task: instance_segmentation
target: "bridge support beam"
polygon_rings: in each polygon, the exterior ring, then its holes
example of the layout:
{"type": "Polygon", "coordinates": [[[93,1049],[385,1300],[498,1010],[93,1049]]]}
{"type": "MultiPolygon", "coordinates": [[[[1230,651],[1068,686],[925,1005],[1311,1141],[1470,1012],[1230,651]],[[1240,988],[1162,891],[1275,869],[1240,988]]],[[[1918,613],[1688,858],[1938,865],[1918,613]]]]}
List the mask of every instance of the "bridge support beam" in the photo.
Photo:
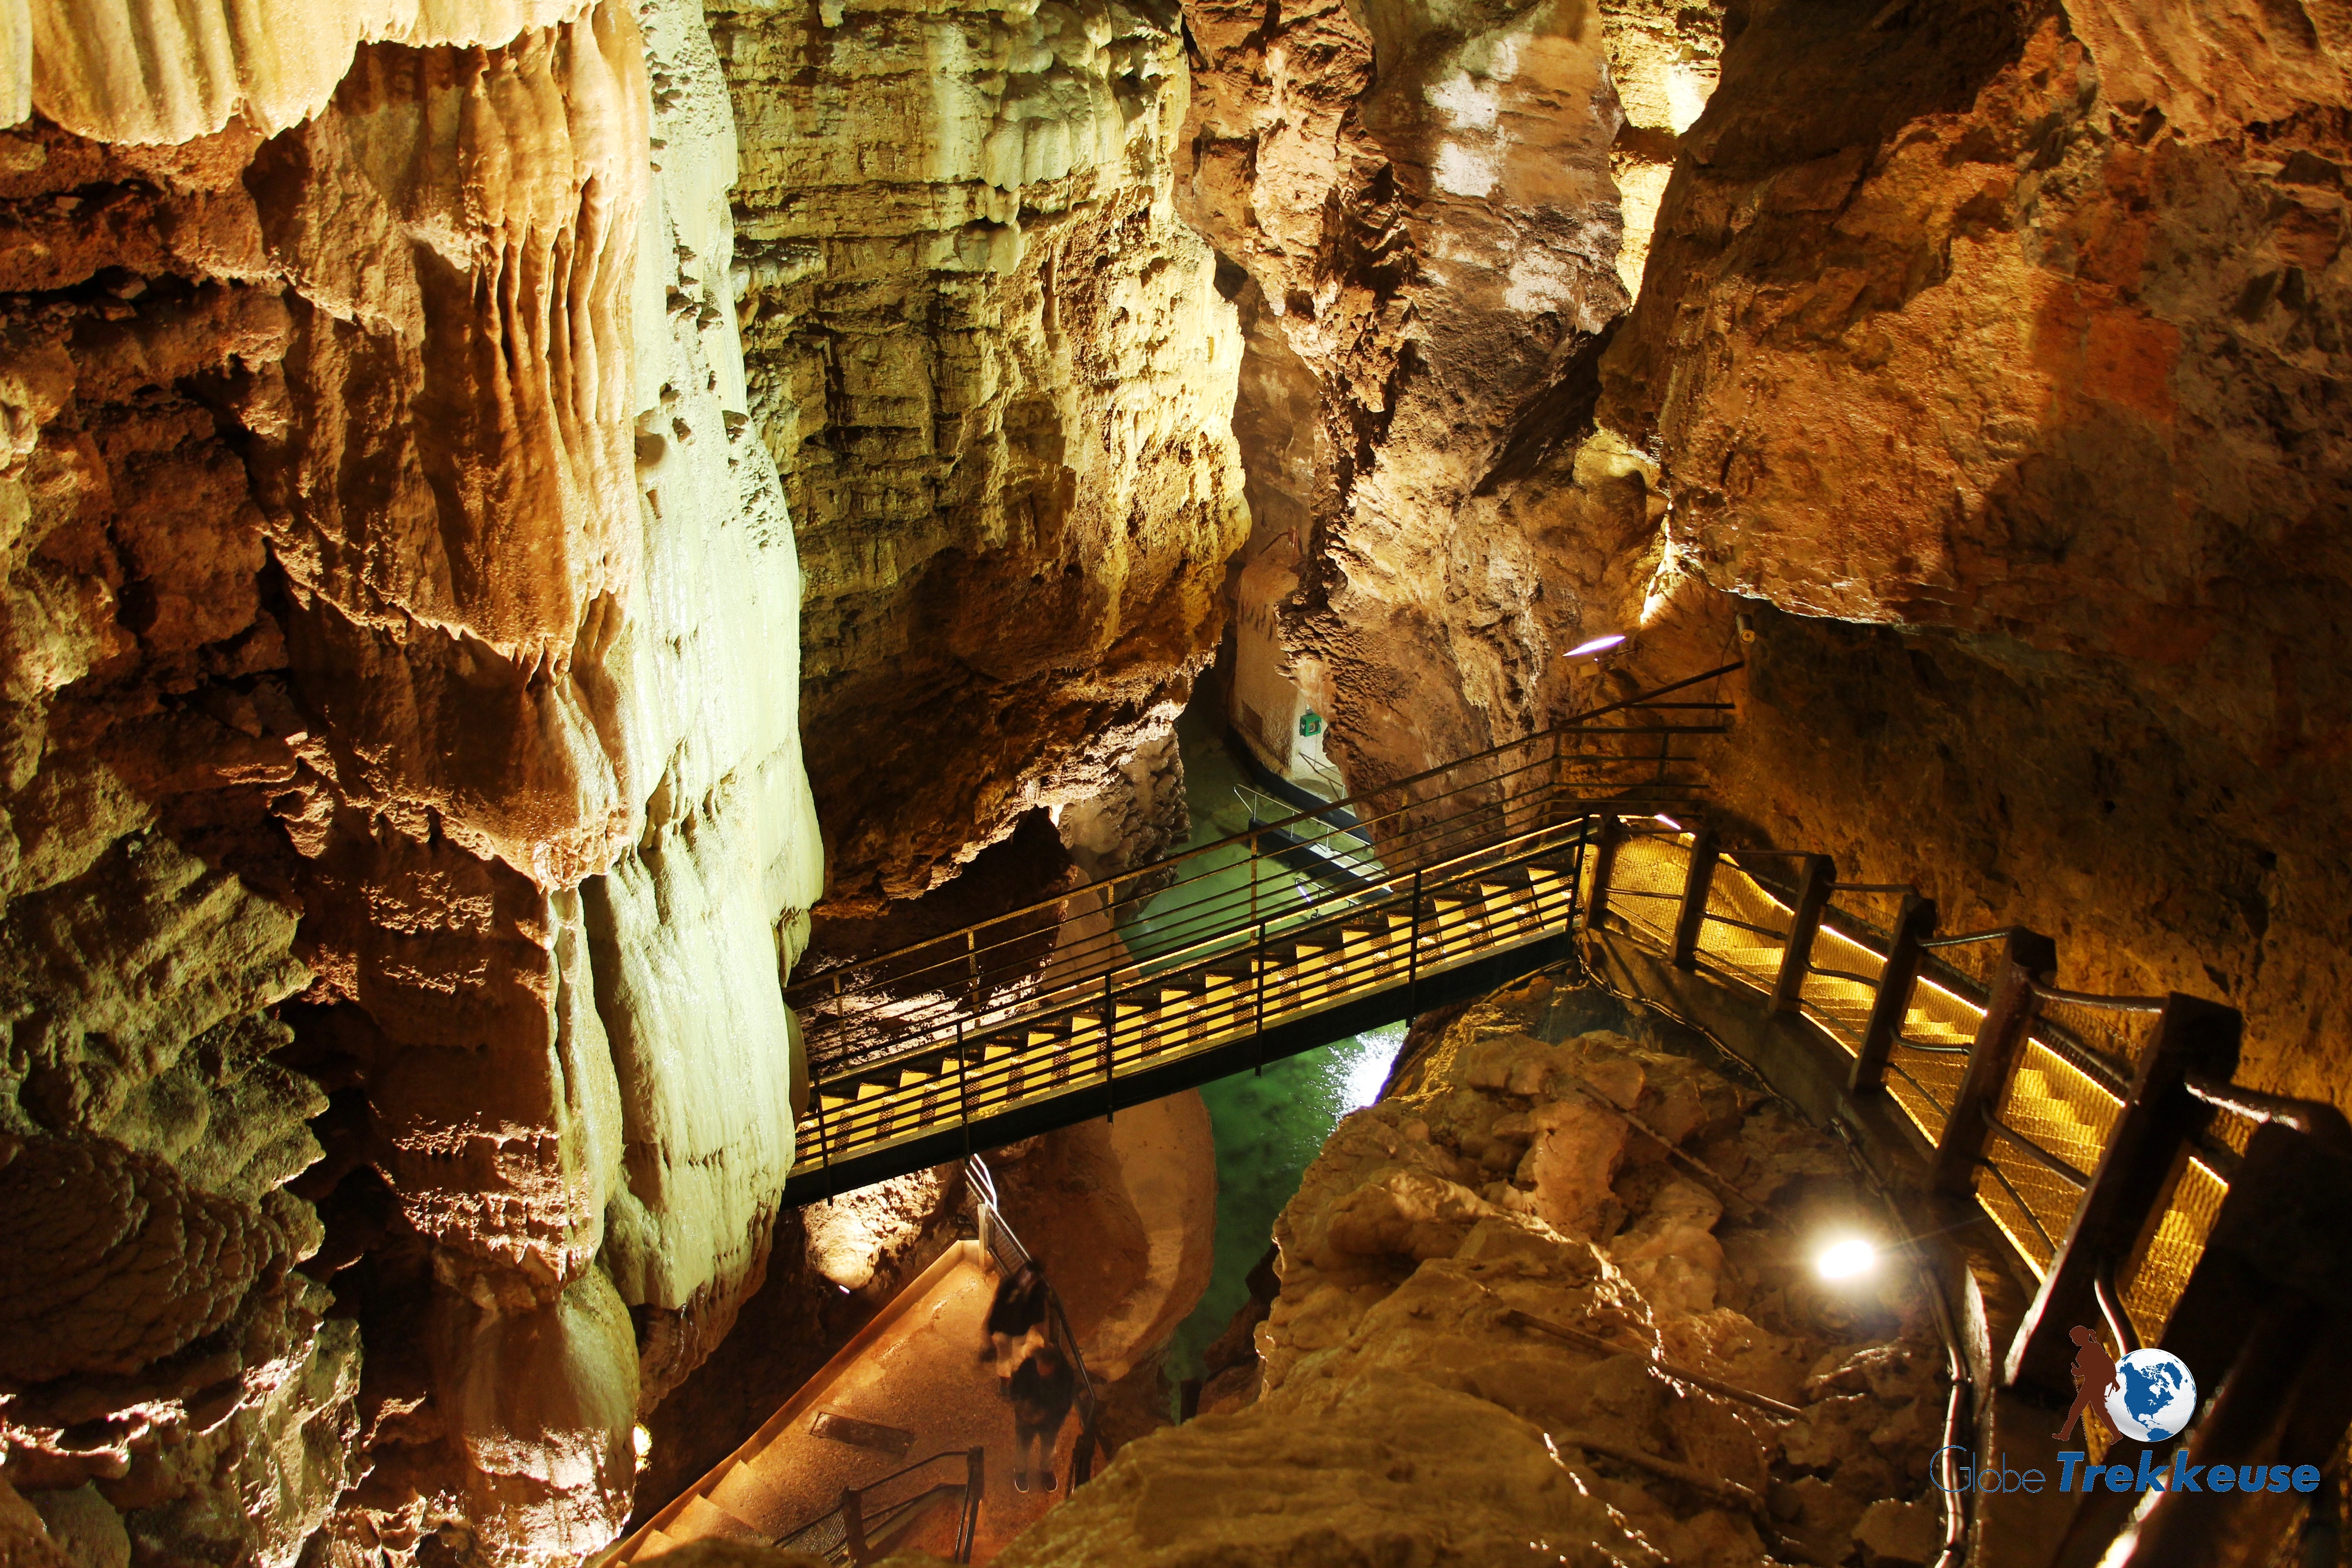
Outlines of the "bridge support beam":
{"type": "Polygon", "coordinates": [[[1975,1166],[1982,1152],[1988,1131],[1985,1113],[1999,1105],[2015,1058],[2031,1028],[2039,1005],[2033,986],[2050,984],[2055,975],[2056,955],[2053,939],[2021,928],[2010,932],[1988,1004],[1937,1147],[1931,1179],[1933,1189],[1943,1195],[1964,1198],[1972,1193],[1975,1166]]]}
{"type": "Polygon", "coordinates": [[[2179,994],[2168,994],[2115,1127],[2048,1272],[2012,1342],[2004,1371],[2007,1381],[2064,1394],[2070,1389],[2071,1327],[2098,1321],[2097,1281],[2126,1261],[2166,1191],[2180,1152],[2210,1122],[2211,1108],[2188,1092],[2189,1075],[2227,1082],[2237,1066],[2242,1018],[2233,1008],[2179,994]]]}
{"type": "Polygon", "coordinates": [[[1849,1092],[1858,1096],[1877,1091],[1882,1086],[1887,1060],[1906,1016],[1924,955],[1923,943],[1934,935],[1938,912],[1933,900],[1907,897],[1899,914],[1849,1083],[1849,1092]]]}
{"type": "Polygon", "coordinates": [[[1717,836],[1711,827],[1702,827],[1696,833],[1689,857],[1680,908],[1669,956],[1675,967],[1687,971],[1696,969],[1697,945],[1706,911],[1713,876],[1719,856],[1717,836]]]}
{"type": "Polygon", "coordinates": [[[1800,1010],[1804,978],[1809,970],[1811,950],[1835,883],[1835,865],[1829,856],[1810,854],[1804,858],[1794,901],[1791,927],[1784,950],[1771,1000],[1772,1011],[1785,1013],[1800,1010]]]}
{"type": "MultiPolygon", "coordinates": [[[[2343,1215],[2352,1211],[2352,1128],[2332,1105],[2283,1102],[2289,1118],[2256,1127],[2206,1239],[2204,1253],[2162,1334],[2161,1348],[2182,1358],[2212,1400],[2187,1444],[2186,1463],[2203,1466],[2305,1461],[2335,1452],[2352,1416],[2352,1254],[2342,1246],[2343,1215]]],[[[2264,1515],[2276,1500],[2186,1489],[2163,1495],[2140,1523],[2129,1564],[2222,1563],[2240,1560],[2232,1550],[2265,1538],[2264,1515]]],[[[2088,1498],[2055,1562],[2063,1568],[2096,1563],[2122,1521],[2104,1492],[2088,1498]]],[[[2115,1498],[2126,1513],[2137,1499],[2115,1498]]]]}
{"type": "Polygon", "coordinates": [[[1616,815],[1604,813],[1599,816],[1592,833],[1591,851],[1591,888],[1586,900],[1584,930],[1596,931],[1604,928],[1608,894],[1617,847],[1624,834],[1622,821],[1616,815]]]}

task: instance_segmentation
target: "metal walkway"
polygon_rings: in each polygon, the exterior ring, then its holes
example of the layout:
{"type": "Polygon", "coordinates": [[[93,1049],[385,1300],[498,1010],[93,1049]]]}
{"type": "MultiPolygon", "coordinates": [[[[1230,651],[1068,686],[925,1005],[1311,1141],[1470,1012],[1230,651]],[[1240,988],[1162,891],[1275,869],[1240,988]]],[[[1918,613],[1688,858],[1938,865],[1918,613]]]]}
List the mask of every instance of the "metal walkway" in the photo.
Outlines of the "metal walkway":
{"type": "MultiPolygon", "coordinates": [[[[2242,1022],[2232,1008],[2191,995],[2111,996],[2058,988],[2058,943],[2021,927],[1938,935],[1936,907],[1908,886],[1842,883],[1826,855],[1724,847],[1708,823],[1692,738],[1723,731],[1729,702],[1675,697],[1738,668],[1735,664],[1584,716],[1567,725],[898,952],[796,983],[786,994],[808,1027],[814,1088],[787,1201],[803,1201],[1148,1100],[1571,961],[1605,986],[1673,1016],[1714,1008],[1716,1039],[1810,1118],[1842,1130],[1875,1176],[1937,1221],[1905,1247],[1940,1280],[1974,1347],[1956,1380],[1945,1439],[2055,1465],[2050,1426],[2068,1402],[2072,1328],[2102,1327],[2116,1352],[2158,1347],[2187,1362],[2208,1394],[2176,1451],[2192,1465],[2336,1465],[2352,1411],[2352,1128],[2335,1105],[2284,1098],[2234,1083],[2242,1022]],[[1996,1341],[1954,1233],[1986,1230],[2022,1292],[1996,1341]],[[1264,889],[1296,879],[1308,897],[1270,908],[1264,889]]],[[[1962,1557],[2032,1568],[2206,1568],[2230,1542],[2272,1540],[2295,1507],[2228,1492],[1958,1498],[1948,1446],[1935,1460],[1952,1500],[1941,1568],[1962,1557]]],[[[2109,1467],[2172,1457],[2119,1435],[2094,1443],[2109,1467]]]]}
{"type": "Polygon", "coordinates": [[[1738,668],[1735,663],[1583,715],[1567,724],[915,946],[802,979],[785,993],[804,1027],[813,1088],[785,1202],[806,1202],[1156,1098],[1488,989],[1567,956],[1584,848],[1601,813],[1690,811],[1705,795],[1693,742],[1725,729],[1729,702],[1687,694],[1738,668]]]}
{"type": "MultiPolygon", "coordinates": [[[[1939,1219],[1932,1238],[1988,1220],[2028,1297],[1968,1377],[1979,1394],[1975,1418],[1957,1388],[1947,1438],[2058,1471],[2051,1428],[2070,1400],[2074,1327],[2105,1328],[2116,1356],[2147,1346],[2179,1356],[2208,1396],[2178,1447],[2188,1464],[2332,1463],[2352,1419],[2352,1267],[2341,1239],[2352,1224],[2352,1126],[2334,1105],[2280,1097],[2235,1083],[2242,1020],[2232,1008],[2191,995],[2122,996],[2060,989],[2056,942],[2019,927],[1937,935],[1936,905],[1907,886],[1843,883],[1826,855],[1724,848],[1705,823],[1606,816],[1591,838],[1578,922],[1584,971],[1609,989],[1676,1017],[1712,1006],[1717,1022],[1698,1025],[1810,1117],[1844,1131],[1873,1171],[1939,1219]],[[1750,998],[1748,1010],[1706,1003],[1705,988],[1750,998]]],[[[2183,1495],[2105,1492],[2021,1500],[1969,1493],[1980,1541],[1969,1561],[2019,1568],[2207,1568],[2294,1523],[2289,1507],[2185,1489],[2183,1495]]],[[[2109,1466],[2169,1462],[2170,1452],[2118,1436],[2100,1455],[2109,1466]]],[[[1965,1515],[1956,1510],[1940,1565],[1959,1562],[1965,1515]]]]}

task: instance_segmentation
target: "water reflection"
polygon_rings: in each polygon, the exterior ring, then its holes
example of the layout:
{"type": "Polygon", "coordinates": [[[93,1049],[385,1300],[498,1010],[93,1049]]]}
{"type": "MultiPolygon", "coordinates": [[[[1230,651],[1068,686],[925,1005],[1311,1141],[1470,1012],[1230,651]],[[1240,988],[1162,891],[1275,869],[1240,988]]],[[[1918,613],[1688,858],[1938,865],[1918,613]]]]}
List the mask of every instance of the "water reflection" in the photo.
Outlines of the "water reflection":
{"type": "MultiPolygon", "coordinates": [[[[1275,1219],[1297,1190],[1302,1174],[1344,1113],[1376,1100],[1407,1032],[1400,1022],[1265,1065],[1262,1073],[1231,1076],[1202,1089],[1213,1122],[1219,1184],[1213,1277],[1199,1307],[1179,1328],[1166,1359],[1166,1374],[1172,1381],[1202,1375],[1202,1353],[1247,1300],[1246,1277],[1266,1250],[1275,1219]]],[[[1250,781],[1212,718],[1189,710],[1178,724],[1192,825],[1188,848],[1248,831],[1250,815],[1234,787],[1250,781]]],[[[1215,892],[1233,894],[1261,918],[1278,918],[1314,896],[1315,889],[1279,866],[1255,866],[1236,847],[1211,876],[1215,892]]],[[[1130,950],[1143,957],[1170,944],[1177,909],[1208,890],[1198,885],[1151,902],[1121,930],[1130,950]]]]}
{"type": "Polygon", "coordinates": [[[1171,1382],[1202,1375],[1202,1354],[1248,1299],[1246,1277],[1269,1246],[1273,1224],[1337,1122],[1347,1111],[1376,1100],[1405,1035],[1406,1025],[1399,1023],[1267,1065],[1261,1075],[1242,1074],[1210,1084],[1201,1090],[1212,1116],[1219,1184],[1214,1254],[1210,1285],[1194,1312],[1179,1327],[1166,1359],[1166,1374],[1171,1382]]]}

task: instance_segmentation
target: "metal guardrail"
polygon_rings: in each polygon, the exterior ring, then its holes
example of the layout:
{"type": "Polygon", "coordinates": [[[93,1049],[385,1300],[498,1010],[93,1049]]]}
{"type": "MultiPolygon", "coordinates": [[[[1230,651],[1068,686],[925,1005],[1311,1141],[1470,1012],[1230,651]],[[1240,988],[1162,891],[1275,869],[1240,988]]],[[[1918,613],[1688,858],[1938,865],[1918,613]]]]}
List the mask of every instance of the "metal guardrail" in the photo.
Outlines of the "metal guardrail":
{"type": "Polygon", "coordinates": [[[1412,1002],[1423,984],[1569,931],[1574,875],[1598,808],[1690,809],[1705,794],[1689,738],[1721,732],[1727,701],[1657,700],[1737,669],[1733,664],[1594,711],[1550,731],[1284,819],[970,928],[793,983],[786,996],[801,1016],[814,1084],[787,1199],[800,1201],[940,1161],[941,1135],[1008,1137],[1118,1107],[1125,1079],[1276,1034],[1297,1021],[1392,995],[1412,1002]],[[1276,904],[1260,892],[1268,871],[1291,883],[1286,858],[1339,833],[1371,842],[1378,852],[1302,902],[1276,904]]]}
{"type": "MultiPolygon", "coordinates": [[[[859,1487],[845,1488],[835,1506],[774,1538],[777,1546],[807,1552],[845,1568],[858,1568],[886,1554],[896,1533],[952,1499],[960,1510],[951,1562],[970,1562],[985,1488],[985,1447],[940,1452],[859,1487]],[[904,1489],[898,1484],[952,1461],[963,1466],[961,1479],[904,1489]]],[[[1089,1480],[1098,1438],[1098,1399],[1066,1310],[1049,1280],[1046,1286],[1048,1335],[1075,1373],[1076,1394],[1073,1405],[1081,1423],[1069,1473],[1072,1489],[1089,1480]]],[[[966,1177],[977,1207],[981,1245],[1002,1276],[1008,1278],[1031,1259],[1030,1253],[1003,1215],[993,1175],[976,1154],[965,1160],[966,1177]]]]}
{"type": "Polygon", "coordinates": [[[1336,812],[1348,812],[1392,870],[1402,872],[1458,858],[1567,790],[1606,802],[1631,794],[1656,801],[1658,810],[1704,795],[1696,753],[1677,744],[1687,738],[1723,732],[1729,702],[1661,703],[1654,700],[1738,669],[1735,663],[1591,712],[1560,726],[1126,872],[1111,879],[897,950],[804,975],[786,986],[785,999],[801,1018],[813,1071],[823,1073],[880,1050],[940,1039],[960,1016],[971,1028],[1019,1012],[1034,994],[1049,959],[1056,986],[1135,967],[1114,930],[1150,902],[1160,939],[1191,946],[1245,930],[1258,919],[1254,890],[1215,886],[1243,863],[1268,860],[1258,837],[1270,830],[1311,838],[1336,812]],[[1101,919],[1101,932],[1058,942],[1074,903],[1101,919]],[[1648,715],[1650,722],[1604,723],[1603,719],[1648,715]]]}
{"type": "MultiPolygon", "coordinates": [[[[2104,1321],[2121,1348],[2150,1343],[2180,1355],[2221,1391],[2189,1433],[2191,1460],[2230,1464],[2267,1453],[2283,1429],[2339,1444],[2352,1418],[2352,1374],[2328,1358],[2351,1336],[2352,1267],[2339,1243],[2352,1225],[2352,1128],[2336,1108],[2235,1086],[2240,1019],[2234,1010],[2191,996],[2112,997],[2057,988],[2055,942],[2020,926],[1938,936],[1936,906],[1898,884],[1840,884],[1826,855],[1721,847],[1702,818],[1706,784],[1683,738],[1717,733],[1727,703],[1656,700],[1738,668],[1729,665],[1549,731],[925,943],[796,982],[787,994],[810,1030],[814,1164],[874,1178],[872,1151],[915,1150],[924,1128],[982,1129],[1041,1100],[1116,1107],[1122,1086],[1171,1060],[1265,1038],[1275,1020],[1360,1016],[1367,998],[1412,1003],[1433,980],[1611,925],[1656,945],[1673,964],[1755,990],[1842,1055],[1848,1099],[1886,1098],[1915,1141],[1937,1195],[1982,1212],[2039,1289],[1997,1372],[2005,1384],[2064,1396],[2071,1324],[2104,1321]],[[1258,908],[1258,870],[1330,827],[1343,807],[1378,850],[1380,875],[1278,913],[1258,908]],[[1130,955],[1119,931],[1150,900],[1156,942],[1130,955]],[[1901,895],[1892,914],[1839,903],[1901,895]]],[[[2084,1500],[2060,1550],[2063,1568],[2096,1563],[2134,1530],[2121,1563],[2203,1563],[2245,1504],[2228,1494],[2165,1494],[2134,1521],[2129,1500],[2084,1500]]],[[[998,1213],[983,1163],[972,1163],[990,1253],[1012,1268],[1027,1257],[998,1213]]],[[[1082,1466],[1091,1462],[1093,1391],[1056,1299],[1053,1330],[1082,1373],[1082,1466]]],[[[1964,1544],[1956,1521],[1944,1562],[1964,1544]]]]}
{"type": "MultiPolygon", "coordinates": [[[[1825,856],[1802,856],[1793,886],[1769,868],[1791,852],[1724,851],[1706,830],[1609,817],[1601,823],[1581,900],[1586,931],[1612,925],[1661,950],[1671,964],[1763,993],[1771,1011],[1799,1015],[1845,1060],[1847,1096],[1891,1098],[1942,1198],[1979,1206],[2039,1288],[1998,1369],[2005,1384],[2068,1398],[2072,1325],[2105,1321],[2121,1352],[2149,1344],[2180,1356],[2216,1394],[2189,1432],[2187,1462],[2233,1465],[2277,1456],[2283,1432],[2310,1444],[2308,1458],[2335,1451],[2352,1425],[2352,1385],[2339,1347],[2352,1314],[2352,1267],[2341,1241],[2352,1228],[2352,1127],[2337,1108],[2234,1085],[2242,1022],[2236,1010],[2190,995],[2110,996],[2056,988],[2056,943],[2021,926],[1937,937],[1935,904],[1885,883],[1853,892],[1908,894],[1887,930],[1834,905],[1835,868],[1825,856]]],[[[2213,1561],[2247,1507],[2235,1493],[2159,1492],[2134,1521],[2137,1495],[2085,1494],[2057,1548],[2057,1564],[2191,1564],[2213,1561]]],[[[1958,1560],[1956,1531],[1942,1562],[1958,1560]]]]}
{"type": "MultiPolygon", "coordinates": [[[[1048,1335],[1075,1373],[1076,1393],[1074,1407],[1081,1421],[1070,1470],[1070,1486],[1073,1489],[1089,1479],[1098,1443],[1098,1401],[1084,1355],[1056,1290],[1046,1281],[1048,1335]]],[[[981,1156],[971,1155],[964,1160],[967,1181],[976,1200],[981,1241],[1004,1278],[1009,1278],[1033,1258],[1003,1215],[992,1174],[981,1156]]]]}
{"type": "Polygon", "coordinates": [[[951,1562],[970,1563],[985,1483],[984,1447],[964,1450],[947,1450],[922,1459],[861,1487],[845,1489],[835,1507],[775,1539],[776,1546],[809,1553],[845,1568],[861,1568],[887,1553],[895,1537],[931,1510],[953,1500],[960,1510],[951,1562]],[[900,1482],[950,1460],[964,1467],[961,1479],[917,1487],[896,1496],[883,1496],[900,1482]]]}

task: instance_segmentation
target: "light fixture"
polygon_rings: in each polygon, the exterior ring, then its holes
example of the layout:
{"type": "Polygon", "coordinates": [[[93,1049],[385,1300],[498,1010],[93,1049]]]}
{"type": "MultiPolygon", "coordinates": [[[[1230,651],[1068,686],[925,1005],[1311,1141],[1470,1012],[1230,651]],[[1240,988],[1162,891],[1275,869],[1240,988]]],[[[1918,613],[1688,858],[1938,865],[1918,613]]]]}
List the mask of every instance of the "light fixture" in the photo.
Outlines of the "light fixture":
{"type": "Polygon", "coordinates": [[[1568,651],[1562,657],[1571,658],[1604,651],[1623,643],[1626,639],[1624,634],[1610,634],[1591,639],[1568,651]]]}
{"type": "Polygon", "coordinates": [[[1824,1280],[1842,1281],[1858,1278],[1874,1270],[1878,1261],[1878,1250],[1869,1240],[1857,1237],[1847,1237],[1831,1242],[1815,1255],[1813,1261],[1816,1273],[1824,1280]]]}
{"type": "Polygon", "coordinates": [[[1678,832],[1682,831],[1682,825],[1675,819],[1663,814],[1654,815],[1654,820],[1672,830],[1678,832]]]}

